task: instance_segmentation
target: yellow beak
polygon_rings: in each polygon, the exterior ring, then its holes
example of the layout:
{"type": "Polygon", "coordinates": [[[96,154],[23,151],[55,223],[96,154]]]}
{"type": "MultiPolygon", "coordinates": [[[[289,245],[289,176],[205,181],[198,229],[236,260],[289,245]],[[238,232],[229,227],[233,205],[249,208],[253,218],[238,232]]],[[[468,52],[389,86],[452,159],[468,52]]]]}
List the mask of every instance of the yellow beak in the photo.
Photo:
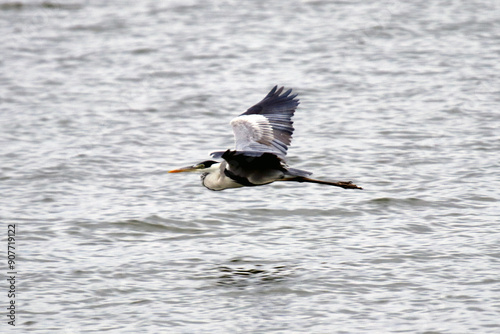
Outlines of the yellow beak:
{"type": "Polygon", "coordinates": [[[185,167],[168,171],[168,173],[175,173],[188,172],[192,172],[197,170],[200,168],[197,166],[187,166],[189,167],[185,167]]]}

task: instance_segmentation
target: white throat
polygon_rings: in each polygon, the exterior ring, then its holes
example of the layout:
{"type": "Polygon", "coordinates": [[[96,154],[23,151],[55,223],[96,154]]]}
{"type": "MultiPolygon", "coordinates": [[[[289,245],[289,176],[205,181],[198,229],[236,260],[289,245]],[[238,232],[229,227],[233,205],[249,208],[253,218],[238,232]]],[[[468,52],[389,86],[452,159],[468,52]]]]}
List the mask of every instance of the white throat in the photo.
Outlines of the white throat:
{"type": "Polygon", "coordinates": [[[207,188],[211,190],[221,190],[229,188],[237,188],[242,186],[231,179],[224,174],[223,170],[226,166],[225,162],[223,167],[221,162],[220,163],[214,164],[208,168],[201,170],[203,173],[201,177],[202,179],[202,184],[207,188]]]}

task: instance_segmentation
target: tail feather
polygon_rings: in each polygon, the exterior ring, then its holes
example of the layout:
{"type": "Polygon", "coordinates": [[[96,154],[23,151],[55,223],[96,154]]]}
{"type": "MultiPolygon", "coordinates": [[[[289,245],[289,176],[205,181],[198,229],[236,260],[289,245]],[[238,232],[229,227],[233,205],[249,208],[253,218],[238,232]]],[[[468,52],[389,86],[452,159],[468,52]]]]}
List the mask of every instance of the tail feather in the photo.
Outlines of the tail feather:
{"type": "Polygon", "coordinates": [[[337,182],[324,181],[315,179],[313,179],[306,177],[296,176],[298,177],[280,179],[282,180],[279,181],[291,181],[300,182],[313,183],[322,184],[340,187],[346,189],[364,189],[354,184],[350,181],[345,182],[341,181],[337,182]]]}
{"type": "Polygon", "coordinates": [[[286,174],[287,176],[298,177],[306,177],[312,174],[312,173],[307,171],[294,168],[287,167],[286,170],[286,174]]]}

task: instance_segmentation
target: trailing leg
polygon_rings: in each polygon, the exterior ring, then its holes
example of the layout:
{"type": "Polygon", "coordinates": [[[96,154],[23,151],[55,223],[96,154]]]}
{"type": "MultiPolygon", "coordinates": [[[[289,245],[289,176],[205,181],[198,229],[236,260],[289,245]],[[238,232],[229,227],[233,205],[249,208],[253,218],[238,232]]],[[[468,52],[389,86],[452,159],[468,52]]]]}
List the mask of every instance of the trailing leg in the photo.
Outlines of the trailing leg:
{"type": "Polygon", "coordinates": [[[364,189],[360,187],[359,187],[351,182],[352,181],[342,182],[343,181],[336,182],[332,182],[313,179],[306,177],[297,176],[297,177],[288,178],[284,178],[276,181],[289,181],[300,182],[313,183],[322,184],[340,187],[346,189],[364,189]]]}

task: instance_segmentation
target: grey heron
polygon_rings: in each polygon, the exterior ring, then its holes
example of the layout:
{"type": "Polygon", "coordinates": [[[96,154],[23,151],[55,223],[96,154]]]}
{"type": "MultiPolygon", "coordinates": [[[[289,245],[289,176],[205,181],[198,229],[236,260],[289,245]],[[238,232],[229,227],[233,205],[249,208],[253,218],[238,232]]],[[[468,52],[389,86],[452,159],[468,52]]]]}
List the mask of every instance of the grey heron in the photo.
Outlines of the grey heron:
{"type": "Polygon", "coordinates": [[[169,171],[169,173],[190,172],[200,172],[203,186],[214,191],[247,186],[259,186],[269,184],[276,181],[289,181],[313,183],[335,186],[347,189],[363,189],[350,182],[331,182],[308,178],[313,173],[306,171],[288,167],[285,162],[285,157],[292,138],[294,127],[291,119],[299,103],[296,94],[292,94],[291,88],[284,92],[284,87],[279,88],[275,86],[264,99],[230,122],[233,129],[235,141],[235,149],[210,153],[214,159],[222,158],[221,162],[209,160],[190,166],[169,171]]]}

